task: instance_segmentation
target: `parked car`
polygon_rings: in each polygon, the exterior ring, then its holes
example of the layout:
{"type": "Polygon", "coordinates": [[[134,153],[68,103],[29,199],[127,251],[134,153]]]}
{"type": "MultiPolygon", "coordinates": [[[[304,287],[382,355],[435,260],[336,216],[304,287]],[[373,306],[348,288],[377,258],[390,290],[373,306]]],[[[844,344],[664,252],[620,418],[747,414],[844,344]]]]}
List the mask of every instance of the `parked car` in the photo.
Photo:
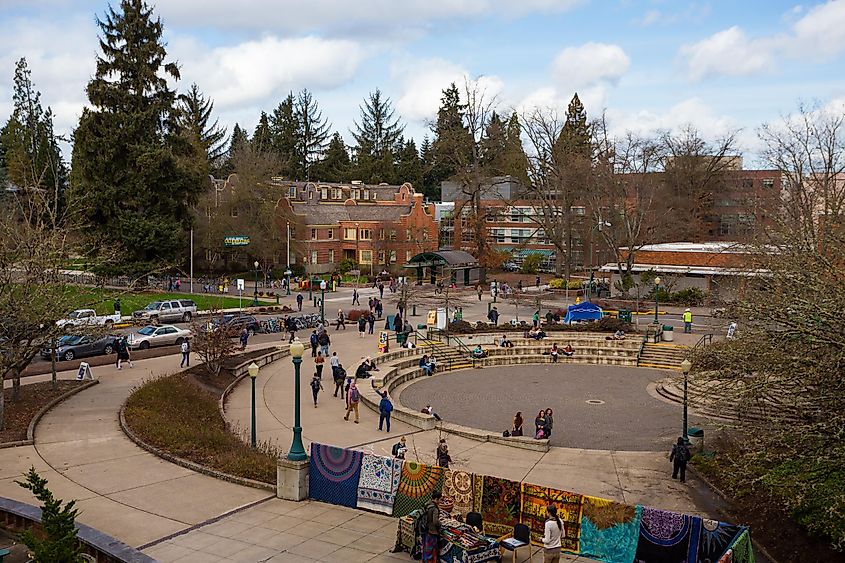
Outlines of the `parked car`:
{"type": "Polygon", "coordinates": [[[502,264],[502,269],[507,272],[516,272],[520,270],[520,268],[516,263],[509,261],[506,262],[502,264]]]}
{"type": "Polygon", "coordinates": [[[212,320],[207,327],[207,330],[226,330],[227,334],[233,337],[239,336],[245,327],[252,337],[259,331],[260,327],[258,320],[255,317],[238,313],[226,314],[221,318],[219,317],[212,320]]]}
{"type": "Polygon", "coordinates": [[[181,329],[171,325],[156,326],[150,325],[141,329],[136,333],[130,334],[128,338],[128,342],[131,349],[147,349],[153,346],[180,345],[191,337],[192,333],[187,329],[181,329]]]}
{"type": "MultiPolygon", "coordinates": [[[[101,355],[109,355],[114,353],[117,336],[109,335],[99,337],[87,335],[66,335],[59,338],[56,343],[56,358],[59,360],[70,361],[76,358],[88,356],[101,355]]],[[[41,349],[41,356],[46,359],[51,359],[51,348],[47,346],[41,349]]]]}
{"type": "Polygon", "coordinates": [[[137,323],[145,323],[150,322],[154,324],[162,322],[190,322],[197,311],[197,307],[194,301],[185,299],[180,300],[156,301],[149,304],[143,309],[132,313],[133,321],[137,323]]]}
{"type": "Polygon", "coordinates": [[[112,315],[97,315],[94,309],[77,309],[68,314],[66,318],[56,321],[57,326],[69,328],[77,326],[104,326],[109,327],[116,323],[120,323],[121,316],[118,312],[112,315]]]}

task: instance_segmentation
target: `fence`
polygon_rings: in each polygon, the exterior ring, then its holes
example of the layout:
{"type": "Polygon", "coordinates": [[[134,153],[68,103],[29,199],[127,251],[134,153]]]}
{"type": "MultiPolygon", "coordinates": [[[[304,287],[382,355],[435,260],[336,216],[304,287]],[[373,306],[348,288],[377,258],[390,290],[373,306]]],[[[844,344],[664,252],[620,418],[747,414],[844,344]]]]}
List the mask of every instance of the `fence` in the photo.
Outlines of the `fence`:
{"type": "Polygon", "coordinates": [[[627,505],[604,499],[532,484],[376,455],[354,450],[312,443],[309,473],[309,498],[348,507],[366,509],[401,517],[426,506],[435,490],[441,490],[453,506],[453,513],[478,512],[482,517],[484,534],[499,538],[512,535],[514,526],[521,523],[530,527],[532,542],[540,544],[546,519],[545,506],[555,504],[564,526],[562,552],[610,563],[666,561],[754,563],[754,556],[747,527],[640,505],[627,505]]]}

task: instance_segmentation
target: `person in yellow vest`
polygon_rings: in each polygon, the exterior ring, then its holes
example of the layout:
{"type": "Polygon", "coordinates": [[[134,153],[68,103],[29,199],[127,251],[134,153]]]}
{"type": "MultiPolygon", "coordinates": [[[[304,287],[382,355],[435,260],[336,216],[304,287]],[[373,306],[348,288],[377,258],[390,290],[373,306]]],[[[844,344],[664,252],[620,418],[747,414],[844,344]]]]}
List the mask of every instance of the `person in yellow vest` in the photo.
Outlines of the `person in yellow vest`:
{"type": "Polygon", "coordinates": [[[692,314],[690,308],[686,308],[683,314],[684,329],[684,333],[692,333],[692,314]]]}

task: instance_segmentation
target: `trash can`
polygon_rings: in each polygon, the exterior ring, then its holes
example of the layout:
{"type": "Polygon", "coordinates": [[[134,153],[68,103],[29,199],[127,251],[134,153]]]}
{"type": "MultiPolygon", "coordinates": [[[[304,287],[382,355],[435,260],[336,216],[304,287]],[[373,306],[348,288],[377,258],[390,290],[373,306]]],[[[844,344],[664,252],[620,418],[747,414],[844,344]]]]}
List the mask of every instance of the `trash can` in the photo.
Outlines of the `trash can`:
{"type": "Polygon", "coordinates": [[[407,334],[403,332],[397,332],[396,335],[396,339],[397,345],[401,347],[401,346],[405,344],[407,339],[407,334]]]}
{"type": "Polygon", "coordinates": [[[625,309],[620,309],[617,316],[619,320],[624,322],[631,323],[632,321],[632,311],[625,309]]]}
{"type": "Polygon", "coordinates": [[[662,340],[666,342],[673,342],[674,338],[673,327],[670,325],[663,325],[662,330],[663,328],[663,333],[662,340]]]}
{"type": "Polygon", "coordinates": [[[693,450],[697,453],[704,453],[704,430],[700,428],[696,427],[689,427],[687,431],[688,437],[693,450]]]}

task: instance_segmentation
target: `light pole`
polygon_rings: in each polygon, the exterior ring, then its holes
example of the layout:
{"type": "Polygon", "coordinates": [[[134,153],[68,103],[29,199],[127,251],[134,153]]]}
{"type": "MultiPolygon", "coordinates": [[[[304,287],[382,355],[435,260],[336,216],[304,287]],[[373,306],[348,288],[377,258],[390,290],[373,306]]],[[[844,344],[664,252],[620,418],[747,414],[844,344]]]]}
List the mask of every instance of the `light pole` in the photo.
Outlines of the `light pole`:
{"type": "Polygon", "coordinates": [[[498,287],[498,281],[494,279],[493,282],[493,301],[494,305],[497,301],[498,287]]]}
{"type": "Polygon", "coordinates": [[[593,231],[597,230],[600,232],[603,227],[612,227],[611,222],[601,220],[591,228],[590,245],[590,275],[588,291],[588,296],[592,296],[592,292],[594,277],[593,269],[594,269],[593,255],[594,247],[594,238],[593,231]]]}
{"type": "Polygon", "coordinates": [[[294,411],[294,416],[293,439],[292,444],[286,459],[293,461],[305,461],[307,457],[301,437],[302,431],[300,423],[300,367],[304,350],[304,346],[297,337],[289,348],[294,367],[295,377],[294,400],[295,398],[294,411]]]}
{"type": "Polygon", "coordinates": [[[683,412],[683,433],[682,435],[685,443],[689,443],[688,434],[688,376],[692,366],[690,360],[685,358],[681,365],[684,376],[683,412]]]}
{"type": "Polygon", "coordinates": [[[654,278],[655,304],[655,311],[654,324],[659,325],[658,315],[659,299],[659,288],[661,281],[660,277],[658,276],[654,278]]]}
{"type": "Polygon", "coordinates": [[[258,298],[258,283],[259,267],[259,263],[257,260],[254,262],[255,272],[255,280],[254,297],[252,305],[253,307],[257,307],[259,305],[258,298]]]}
{"type": "Polygon", "coordinates": [[[356,262],[358,274],[356,281],[356,289],[359,288],[361,271],[360,266],[361,266],[360,259],[359,242],[360,236],[359,223],[356,221],[355,226],[356,235],[355,233],[356,253],[356,262]]]}
{"type": "Polygon", "coordinates": [[[256,439],[256,380],[260,367],[253,361],[247,368],[251,381],[251,387],[252,391],[251,396],[251,447],[255,449],[257,440],[256,439]]]}
{"type": "Polygon", "coordinates": [[[320,306],[321,312],[321,323],[325,329],[325,291],[327,287],[327,284],[325,280],[320,280],[321,298],[320,306]]]}
{"type": "Polygon", "coordinates": [[[290,277],[292,273],[292,272],[289,267],[285,272],[286,280],[286,294],[287,296],[291,295],[290,284],[290,277]]]}

